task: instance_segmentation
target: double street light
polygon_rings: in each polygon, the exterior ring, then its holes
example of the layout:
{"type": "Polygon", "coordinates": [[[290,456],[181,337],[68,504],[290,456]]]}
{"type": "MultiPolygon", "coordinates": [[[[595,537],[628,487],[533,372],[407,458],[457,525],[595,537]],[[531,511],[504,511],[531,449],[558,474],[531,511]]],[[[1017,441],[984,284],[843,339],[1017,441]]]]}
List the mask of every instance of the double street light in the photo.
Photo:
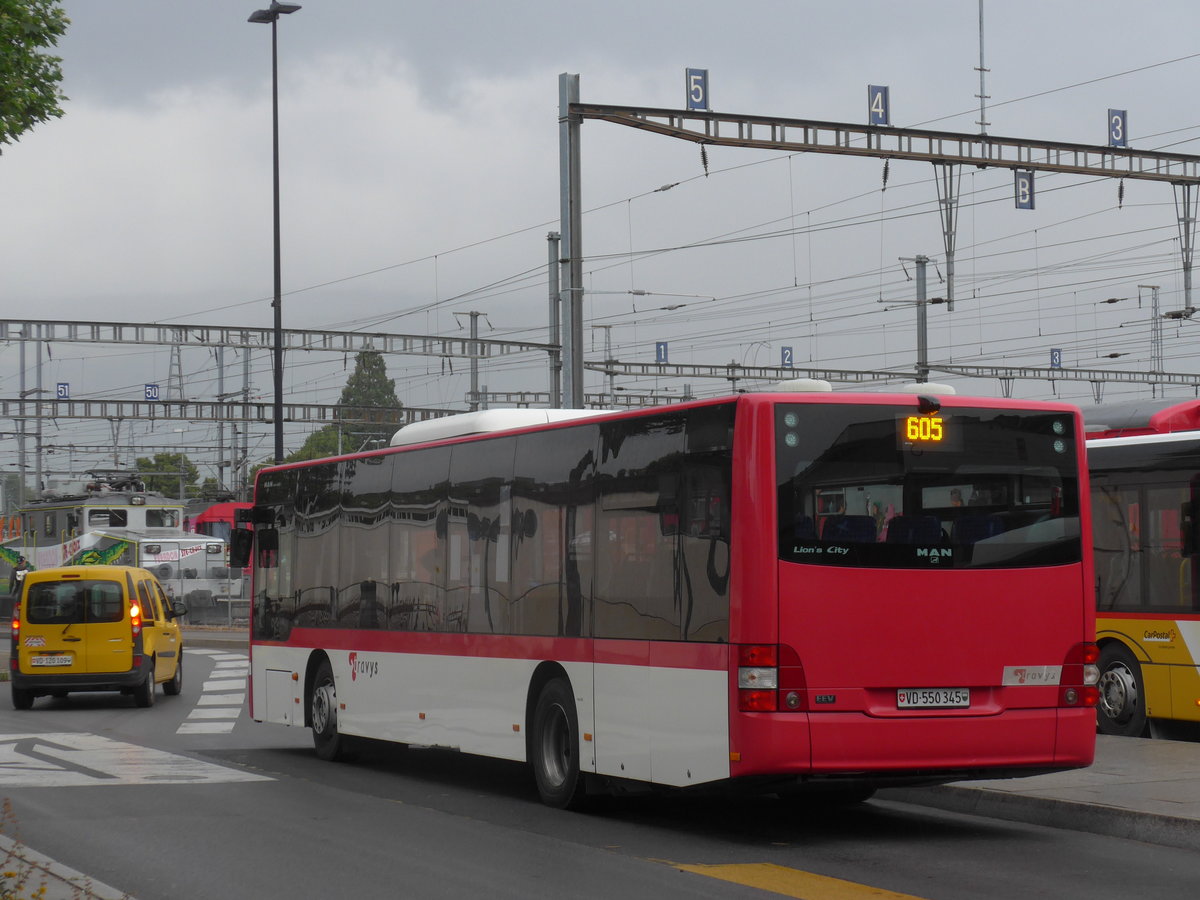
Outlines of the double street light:
{"type": "Polygon", "coordinates": [[[273,411],[275,438],[274,458],[276,463],[282,462],[284,454],[283,427],[283,346],[281,301],[280,219],[278,95],[276,22],[281,15],[294,13],[302,7],[298,4],[282,3],[272,0],[270,8],[254,11],[247,20],[252,23],[270,24],[272,33],[271,54],[272,80],[273,187],[274,263],[274,346],[273,351],[274,407],[273,411]]]}

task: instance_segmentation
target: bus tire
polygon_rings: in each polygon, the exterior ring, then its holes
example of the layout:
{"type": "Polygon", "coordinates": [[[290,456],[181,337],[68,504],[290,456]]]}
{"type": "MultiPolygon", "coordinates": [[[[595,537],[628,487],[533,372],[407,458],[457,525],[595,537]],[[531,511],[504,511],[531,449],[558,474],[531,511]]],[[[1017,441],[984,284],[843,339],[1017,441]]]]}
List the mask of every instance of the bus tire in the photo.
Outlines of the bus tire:
{"type": "Polygon", "coordinates": [[[548,806],[563,809],[578,809],[583,805],[585,797],[585,779],[579,765],[579,737],[577,713],[571,688],[566,678],[559,677],[551,680],[544,685],[538,697],[533,713],[530,760],[541,801],[548,806]]]}
{"type": "Polygon", "coordinates": [[[336,688],[332,668],[329,662],[326,658],[318,666],[309,700],[309,720],[311,724],[316,755],[321,759],[329,761],[344,760],[348,758],[348,747],[346,738],[338,732],[336,688]]]}
{"type": "Polygon", "coordinates": [[[151,658],[146,676],[143,681],[134,688],[133,695],[136,706],[142,708],[152,707],[155,700],[155,691],[156,685],[154,680],[155,660],[151,658]]]}
{"type": "Polygon", "coordinates": [[[1140,665],[1131,652],[1120,643],[1113,642],[1104,646],[1099,656],[1099,701],[1097,705],[1098,730],[1103,734],[1134,737],[1143,735],[1147,728],[1144,685],[1140,665]]]}
{"type": "Polygon", "coordinates": [[[164,694],[171,696],[178,696],[182,690],[183,664],[183,654],[181,649],[178,656],[175,672],[171,679],[163,684],[163,688],[164,694]]]}
{"type": "Polygon", "coordinates": [[[31,690],[20,688],[14,686],[11,688],[12,704],[15,710],[28,710],[32,708],[35,697],[31,690]]]}

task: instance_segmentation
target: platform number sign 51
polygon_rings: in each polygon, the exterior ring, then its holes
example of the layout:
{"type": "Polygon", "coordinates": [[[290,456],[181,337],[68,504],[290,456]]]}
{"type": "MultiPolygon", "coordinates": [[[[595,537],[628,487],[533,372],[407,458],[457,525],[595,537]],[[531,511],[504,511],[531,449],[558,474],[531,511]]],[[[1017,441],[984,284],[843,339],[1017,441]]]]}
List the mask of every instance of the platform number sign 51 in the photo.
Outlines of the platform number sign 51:
{"type": "Polygon", "coordinates": [[[688,68],[685,70],[687,110],[710,110],[708,82],[708,69],[688,68]]]}
{"type": "Polygon", "coordinates": [[[61,382],[56,384],[56,398],[60,400],[70,400],[70,387],[69,383],[63,383],[61,382]]]}
{"type": "Polygon", "coordinates": [[[1109,146],[1116,147],[1128,147],[1128,133],[1127,110],[1108,109],[1108,138],[1109,146]]]}

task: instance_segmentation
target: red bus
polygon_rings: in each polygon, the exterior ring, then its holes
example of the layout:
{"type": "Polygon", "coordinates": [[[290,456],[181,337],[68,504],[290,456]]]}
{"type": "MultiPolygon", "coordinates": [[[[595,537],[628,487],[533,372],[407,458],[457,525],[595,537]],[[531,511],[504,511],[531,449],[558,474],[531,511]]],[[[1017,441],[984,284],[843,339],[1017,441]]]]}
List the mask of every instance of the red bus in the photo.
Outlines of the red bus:
{"type": "Polygon", "coordinates": [[[1194,737],[1200,721],[1200,400],[1150,400],[1090,408],[1086,413],[1097,593],[1097,640],[1101,649],[1098,718],[1101,732],[1129,736],[1152,735],[1194,737]]]}
{"type": "Polygon", "coordinates": [[[943,395],[754,394],[477,434],[497,412],[471,414],[403,428],[386,450],[264,469],[257,476],[251,531],[235,533],[236,552],[253,556],[251,715],[257,721],[311,727],[318,756],[338,759],[357,736],[529,762],[544,803],[573,808],[594,791],[721,784],[788,797],[807,792],[860,801],[882,785],[1018,776],[1086,766],[1093,758],[1096,723],[1094,617],[1082,427],[1077,408],[943,395]]]}

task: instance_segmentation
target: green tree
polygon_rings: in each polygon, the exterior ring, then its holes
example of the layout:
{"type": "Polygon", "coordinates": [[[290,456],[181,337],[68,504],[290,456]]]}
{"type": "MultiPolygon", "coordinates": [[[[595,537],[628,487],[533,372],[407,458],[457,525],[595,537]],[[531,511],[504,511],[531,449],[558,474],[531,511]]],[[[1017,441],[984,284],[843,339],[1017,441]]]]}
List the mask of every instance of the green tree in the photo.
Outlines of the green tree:
{"type": "MultiPolygon", "coordinates": [[[[354,369],[341,393],[338,403],[349,410],[356,417],[361,417],[361,411],[373,409],[392,410],[402,407],[395,390],[395,381],[387,377],[386,366],[382,355],[375,351],[362,351],[356,355],[354,369]]],[[[399,426],[390,414],[380,413],[378,424],[328,425],[311,434],[301,448],[288,456],[285,462],[294,462],[359,451],[382,439],[386,442],[399,426]]]]}
{"type": "Polygon", "coordinates": [[[157,491],[168,497],[182,499],[188,495],[188,488],[196,483],[199,473],[197,468],[184,453],[157,453],[153,458],[138,458],[136,462],[137,470],[148,490],[157,491]],[[183,494],[180,493],[182,477],[183,494]]]}
{"type": "Polygon", "coordinates": [[[0,0],[0,146],[13,143],[36,125],[64,114],[60,104],[67,99],[58,88],[62,80],[61,58],[46,53],[66,31],[69,21],[56,0],[0,0]]]}

